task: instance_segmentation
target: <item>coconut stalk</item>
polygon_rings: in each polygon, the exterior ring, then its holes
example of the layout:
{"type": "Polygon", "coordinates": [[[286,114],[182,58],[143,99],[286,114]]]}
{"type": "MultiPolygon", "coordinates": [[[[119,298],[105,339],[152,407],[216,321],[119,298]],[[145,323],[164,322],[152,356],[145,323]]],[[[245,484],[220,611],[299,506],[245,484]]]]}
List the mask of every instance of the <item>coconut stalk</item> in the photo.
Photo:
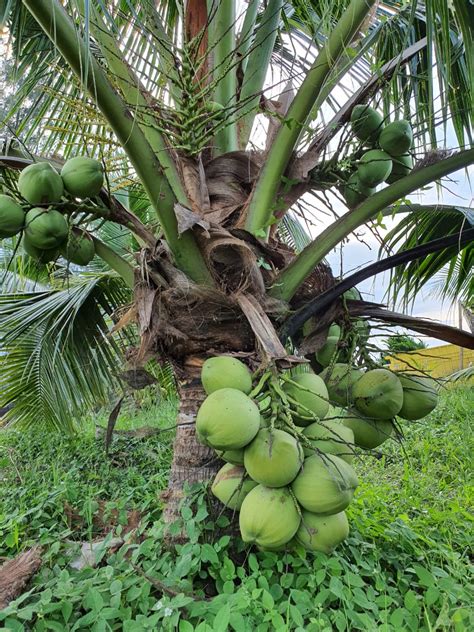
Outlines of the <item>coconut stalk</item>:
{"type": "Polygon", "coordinates": [[[98,63],[91,55],[84,41],[77,32],[74,24],[57,0],[22,0],[24,4],[77,76],[84,82],[90,95],[97,104],[127,154],[141,181],[157,214],[166,240],[179,268],[188,274],[195,282],[212,285],[212,278],[191,232],[187,231],[180,236],[174,211],[175,197],[169,183],[153,150],[129,111],[126,104],[116,92],[98,63]]]}
{"type": "Polygon", "coordinates": [[[124,281],[129,288],[133,290],[135,273],[133,266],[105,243],[93,235],[91,235],[93,240],[96,254],[121,276],[124,281]]]}
{"type": "Polygon", "coordinates": [[[400,180],[376,193],[362,203],[356,208],[348,212],[327,228],[292,261],[276,278],[270,293],[275,298],[288,301],[293,297],[298,288],[312,271],[334,247],[360,226],[373,219],[389,205],[417,190],[460,169],[465,168],[474,163],[474,149],[462,151],[435,164],[414,171],[400,180]]]}
{"type": "Polygon", "coordinates": [[[269,152],[266,161],[255,186],[247,211],[245,229],[257,236],[264,236],[276,210],[275,199],[284,174],[305,124],[333,67],[360,28],[376,0],[353,0],[330,35],[324,47],[319,54],[298,91],[288,111],[284,124],[281,125],[269,152]]]}

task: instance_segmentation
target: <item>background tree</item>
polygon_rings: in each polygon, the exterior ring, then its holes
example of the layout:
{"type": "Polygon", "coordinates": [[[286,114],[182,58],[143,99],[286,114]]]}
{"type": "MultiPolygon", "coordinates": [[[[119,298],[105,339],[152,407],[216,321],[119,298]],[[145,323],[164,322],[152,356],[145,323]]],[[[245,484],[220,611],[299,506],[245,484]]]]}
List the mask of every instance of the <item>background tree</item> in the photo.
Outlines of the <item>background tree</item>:
{"type": "MultiPolygon", "coordinates": [[[[45,414],[61,425],[116,376],[117,357],[111,350],[110,328],[124,333],[133,321],[140,340],[127,351],[128,366],[138,367],[152,359],[172,363],[180,380],[181,403],[168,501],[172,516],[185,483],[206,480],[215,469],[211,452],[195,440],[193,418],[203,394],[196,380],[204,356],[228,352],[244,358],[253,369],[289,364],[285,343],[302,341],[294,320],[318,314],[318,328],[301,349],[311,355],[322,343],[330,322],[361,315],[393,322],[461,344],[472,345],[472,337],[452,328],[419,321],[363,302],[339,300],[351,281],[335,282],[323,258],[355,230],[396,209],[410,194],[473,163],[472,133],[473,41],[469,16],[462,2],[379,3],[371,0],[332,3],[233,1],[153,2],[149,0],[119,2],[27,0],[7,3],[4,17],[12,37],[12,53],[22,81],[6,122],[27,103],[28,112],[15,127],[25,156],[3,156],[3,189],[17,197],[16,172],[32,161],[47,159],[58,168],[70,155],[85,154],[99,158],[106,167],[107,185],[98,197],[80,202],[69,200],[58,206],[71,222],[93,233],[97,262],[82,272],[60,261],[37,272],[15,238],[7,246],[6,266],[13,277],[14,292],[1,296],[0,326],[9,361],[2,369],[3,399],[16,404],[9,418],[32,422],[38,392],[45,414]],[[407,117],[415,128],[415,170],[338,216],[337,202],[363,151],[347,125],[355,105],[369,102],[383,111],[385,119],[407,117]],[[282,238],[291,230],[290,209],[308,218],[326,207],[338,217],[298,254],[282,238]],[[450,122],[459,146],[453,153],[435,151],[425,158],[425,146],[438,150],[438,128],[450,122]],[[44,285],[18,292],[18,273],[44,285]],[[62,411],[52,410],[59,391],[62,411]],[[434,60],[443,61],[439,72],[434,60]]],[[[423,255],[472,257],[472,229],[461,226],[444,239],[422,238],[423,255]]],[[[383,265],[401,266],[422,255],[415,245],[383,265]]],[[[409,199],[404,210],[414,217],[409,199]]]]}
{"type": "Polygon", "coordinates": [[[426,349],[427,347],[426,343],[418,339],[418,340],[408,335],[404,334],[396,334],[389,337],[386,342],[388,351],[392,354],[413,351],[421,349],[426,349]]]}

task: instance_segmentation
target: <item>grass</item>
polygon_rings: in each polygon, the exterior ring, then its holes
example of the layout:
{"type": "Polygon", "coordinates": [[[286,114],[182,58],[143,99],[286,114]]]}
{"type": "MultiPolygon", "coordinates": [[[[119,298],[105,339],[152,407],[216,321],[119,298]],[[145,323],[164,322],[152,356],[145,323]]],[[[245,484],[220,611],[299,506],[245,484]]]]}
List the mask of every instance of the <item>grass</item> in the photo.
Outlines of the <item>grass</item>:
{"type": "MultiPolygon", "coordinates": [[[[186,632],[257,632],[408,631],[473,630],[470,552],[472,548],[472,487],[470,483],[472,444],[470,421],[474,407],[474,392],[462,387],[447,393],[433,415],[419,423],[405,422],[404,452],[394,441],[379,460],[363,458],[356,464],[361,484],[350,510],[351,536],[332,556],[305,554],[304,550],[279,555],[249,550],[221,531],[228,521],[224,515],[213,523],[207,513],[204,490],[196,488],[182,512],[190,542],[170,550],[164,546],[160,494],[166,487],[171,455],[172,430],[144,439],[123,436],[115,439],[109,457],[104,454],[102,436],[95,437],[95,425],[106,425],[106,416],[95,415],[76,438],[6,431],[0,437],[0,555],[10,557],[33,544],[42,544],[43,566],[26,593],[0,613],[0,630],[144,631],[155,630],[186,632]],[[104,538],[107,533],[127,541],[119,550],[103,548],[97,553],[97,568],[71,569],[80,543],[104,538]],[[140,521],[133,537],[125,532],[140,521]]],[[[137,409],[124,409],[117,427],[132,429],[142,425],[167,428],[173,425],[176,409],[174,401],[155,404],[151,397],[137,409]]]]}

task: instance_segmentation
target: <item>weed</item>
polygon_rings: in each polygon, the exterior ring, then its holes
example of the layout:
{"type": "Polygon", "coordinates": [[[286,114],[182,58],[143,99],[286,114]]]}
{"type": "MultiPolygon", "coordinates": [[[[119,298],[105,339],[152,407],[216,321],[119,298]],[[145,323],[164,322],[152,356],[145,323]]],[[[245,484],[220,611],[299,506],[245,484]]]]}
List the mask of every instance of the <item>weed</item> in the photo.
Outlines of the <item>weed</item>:
{"type": "MultiPolygon", "coordinates": [[[[215,525],[208,516],[205,490],[194,488],[181,512],[189,541],[170,550],[164,546],[159,493],[166,486],[171,454],[171,432],[143,439],[115,439],[110,460],[104,456],[103,443],[90,432],[71,439],[6,432],[0,445],[3,482],[0,523],[1,555],[11,555],[37,541],[43,545],[44,563],[30,590],[0,613],[0,630],[138,631],[155,630],[186,632],[322,632],[343,631],[424,632],[445,631],[461,632],[473,629],[468,552],[472,546],[469,477],[472,447],[468,421],[474,405],[474,395],[467,388],[448,392],[436,412],[420,423],[405,422],[405,456],[394,442],[379,460],[362,458],[356,465],[362,484],[349,512],[352,536],[331,556],[307,554],[302,548],[285,555],[253,551],[221,531],[229,519],[222,515],[215,525]],[[141,519],[135,539],[118,549],[97,551],[98,568],[71,569],[71,543],[103,534],[104,525],[114,526],[108,537],[123,534],[131,508],[140,512],[141,519]]],[[[145,423],[166,427],[173,423],[166,408],[147,409],[145,423]]],[[[139,415],[126,423],[139,424],[139,415]]]]}

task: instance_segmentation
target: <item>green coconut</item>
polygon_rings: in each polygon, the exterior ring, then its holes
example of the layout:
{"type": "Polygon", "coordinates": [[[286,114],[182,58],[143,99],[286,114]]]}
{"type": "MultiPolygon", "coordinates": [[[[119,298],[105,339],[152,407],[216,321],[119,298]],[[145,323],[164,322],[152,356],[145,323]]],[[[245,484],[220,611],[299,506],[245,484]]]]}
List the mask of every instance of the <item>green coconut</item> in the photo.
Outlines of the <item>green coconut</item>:
{"type": "Polygon", "coordinates": [[[233,450],[241,448],[248,444],[256,435],[260,427],[260,414],[257,406],[247,395],[236,389],[230,388],[224,388],[210,394],[204,401],[199,409],[196,419],[196,429],[199,440],[204,444],[218,450],[233,450]]]}
{"type": "Polygon", "coordinates": [[[354,434],[350,429],[339,422],[328,420],[323,420],[320,422],[316,422],[305,428],[303,433],[311,442],[315,449],[312,449],[304,444],[304,456],[310,456],[315,454],[317,449],[321,452],[338,456],[343,459],[348,463],[352,463],[354,447],[354,434]]]}
{"type": "Polygon", "coordinates": [[[357,172],[350,176],[343,188],[342,192],[348,208],[353,209],[366,199],[375,193],[376,189],[373,187],[368,186],[362,183],[357,172]]]}
{"type": "Polygon", "coordinates": [[[317,418],[321,419],[325,417],[329,409],[328,394],[327,388],[322,378],[312,373],[300,373],[291,378],[293,383],[285,382],[283,389],[289,397],[297,402],[291,402],[292,408],[295,408],[295,413],[293,417],[295,423],[300,426],[306,426],[314,422],[314,418],[304,418],[311,417],[311,413],[317,418]]]}
{"type": "Polygon", "coordinates": [[[12,237],[21,231],[25,222],[25,213],[20,205],[12,198],[6,195],[0,194],[0,239],[12,237]]]}
{"type": "Polygon", "coordinates": [[[343,511],[332,515],[324,516],[307,511],[303,511],[301,524],[296,534],[297,541],[310,551],[318,551],[329,554],[343,541],[349,536],[349,524],[345,512],[343,511]]]}
{"type": "Polygon", "coordinates": [[[341,329],[339,325],[335,323],[332,323],[329,329],[327,338],[325,344],[315,354],[316,359],[323,367],[327,367],[330,363],[338,349],[338,344],[341,337],[341,329]]]}
{"type": "Polygon", "coordinates": [[[228,463],[235,465],[244,465],[244,450],[242,447],[241,449],[231,450],[216,450],[216,452],[219,457],[220,458],[228,463]]]}
{"type": "Polygon", "coordinates": [[[358,483],[357,476],[351,465],[338,456],[329,454],[319,455],[315,454],[306,458],[301,471],[291,485],[294,495],[303,508],[309,511],[323,515],[331,515],[343,511],[351,501],[358,483]]]}
{"type": "Polygon", "coordinates": [[[429,414],[437,406],[438,400],[438,390],[436,382],[428,376],[420,375],[398,374],[403,390],[403,402],[402,407],[398,414],[401,418],[409,420],[417,420],[422,418],[429,414]]]}
{"type": "Polygon", "coordinates": [[[64,192],[63,182],[58,172],[47,162],[40,162],[31,164],[21,171],[18,181],[18,188],[21,195],[24,198],[31,204],[41,204],[60,201],[64,192]]]}
{"type": "Polygon", "coordinates": [[[358,289],[356,287],[352,287],[354,288],[351,288],[345,292],[344,291],[343,297],[347,300],[362,300],[362,296],[358,289]]]}
{"type": "Polygon", "coordinates": [[[25,225],[25,233],[30,243],[37,248],[41,250],[47,250],[57,248],[68,237],[68,225],[66,220],[62,214],[53,209],[33,208],[26,214],[25,225]]]}
{"type": "Polygon", "coordinates": [[[383,151],[375,149],[364,153],[359,162],[357,173],[362,184],[369,187],[375,187],[379,184],[385,181],[390,174],[392,169],[392,159],[390,155],[383,151]]]}
{"type": "Polygon", "coordinates": [[[243,501],[246,495],[258,484],[247,476],[244,468],[239,466],[234,465],[227,463],[217,473],[211,488],[212,493],[227,507],[236,511],[240,510],[243,501]]]}
{"type": "Polygon", "coordinates": [[[59,250],[56,248],[44,250],[38,248],[33,245],[30,241],[26,235],[25,235],[22,242],[23,248],[26,254],[39,263],[45,264],[56,260],[59,256],[59,250]]]}
{"type": "Polygon", "coordinates": [[[288,488],[270,488],[259,484],[247,494],[242,504],[239,519],[241,536],[244,542],[253,543],[265,548],[279,547],[289,542],[297,531],[300,524],[300,515],[288,488]]]}
{"type": "Polygon", "coordinates": [[[89,198],[97,196],[100,192],[104,183],[104,177],[102,164],[98,160],[83,156],[79,156],[70,159],[65,163],[61,171],[61,175],[66,191],[74,197],[83,198],[89,198]]]}
{"type": "Polygon", "coordinates": [[[353,397],[355,406],[360,413],[367,417],[378,419],[388,419],[392,418],[400,412],[403,402],[403,389],[400,381],[396,374],[386,369],[381,368],[368,371],[362,375],[353,387],[353,397]]]}
{"type": "Polygon", "coordinates": [[[206,101],[204,105],[205,108],[208,113],[215,115],[219,115],[223,114],[225,109],[223,105],[221,103],[214,101],[206,101]]]}
{"type": "Polygon", "coordinates": [[[353,108],[351,115],[351,127],[356,137],[363,142],[368,142],[372,143],[376,142],[383,127],[383,118],[381,114],[374,109],[366,105],[358,105],[353,108]]]}
{"type": "Polygon", "coordinates": [[[379,144],[382,150],[383,150],[392,156],[400,156],[407,153],[411,147],[413,142],[413,131],[409,121],[401,119],[393,122],[387,125],[382,131],[379,137],[379,144]]]}
{"type": "Polygon", "coordinates": [[[393,164],[392,171],[386,181],[389,184],[396,182],[410,173],[413,167],[413,157],[409,154],[403,154],[392,158],[393,164]]]}
{"type": "Polygon", "coordinates": [[[84,266],[88,265],[95,255],[95,249],[94,242],[88,233],[78,228],[73,228],[69,234],[66,242],[61,246],[60,251],[61,255],[70,262],[80,266],[84,266]]]}
{"type": "Polygon", "coordinates": [[[379,446],[393,434],[394,427],[390,420],[378,419],[369,419],[361,417],[354,411],[347,411],[342,420],[343,425],[353,432],[355,445],[368,449],[373,449],[379,446]]]}
{"type": "Polygon", "coordinates": [[[344,363],[335,363],[330,372],[329,366],[320,375],[327,387],[330,400],[342,406],[346,406],[352,402],[352,390],[355,383],[364,373],[359,369],[353,368],[349,365],[344,363]]]}
{"type": "Polygon", "coordinates": [[[246,365],[238,359],[228,356],[218,356],[209,358],[204,363],[201,372],[201,381],[206,392],[208,394],[223,388],[233,388],[248,394],[252,388],[252,377],[250,372],[246,365]]]}
{"type": "Polygon", "coordinates": [[[272,430],[265,428],[259,431],[254,439],[245,449],[244,456],[244,465],[251,478],[268,487],[282,487],[289,484],[297,475],[301,467],[304,458],[302,449],[298,441],[290,433],[277,429],[272,430]]]}

